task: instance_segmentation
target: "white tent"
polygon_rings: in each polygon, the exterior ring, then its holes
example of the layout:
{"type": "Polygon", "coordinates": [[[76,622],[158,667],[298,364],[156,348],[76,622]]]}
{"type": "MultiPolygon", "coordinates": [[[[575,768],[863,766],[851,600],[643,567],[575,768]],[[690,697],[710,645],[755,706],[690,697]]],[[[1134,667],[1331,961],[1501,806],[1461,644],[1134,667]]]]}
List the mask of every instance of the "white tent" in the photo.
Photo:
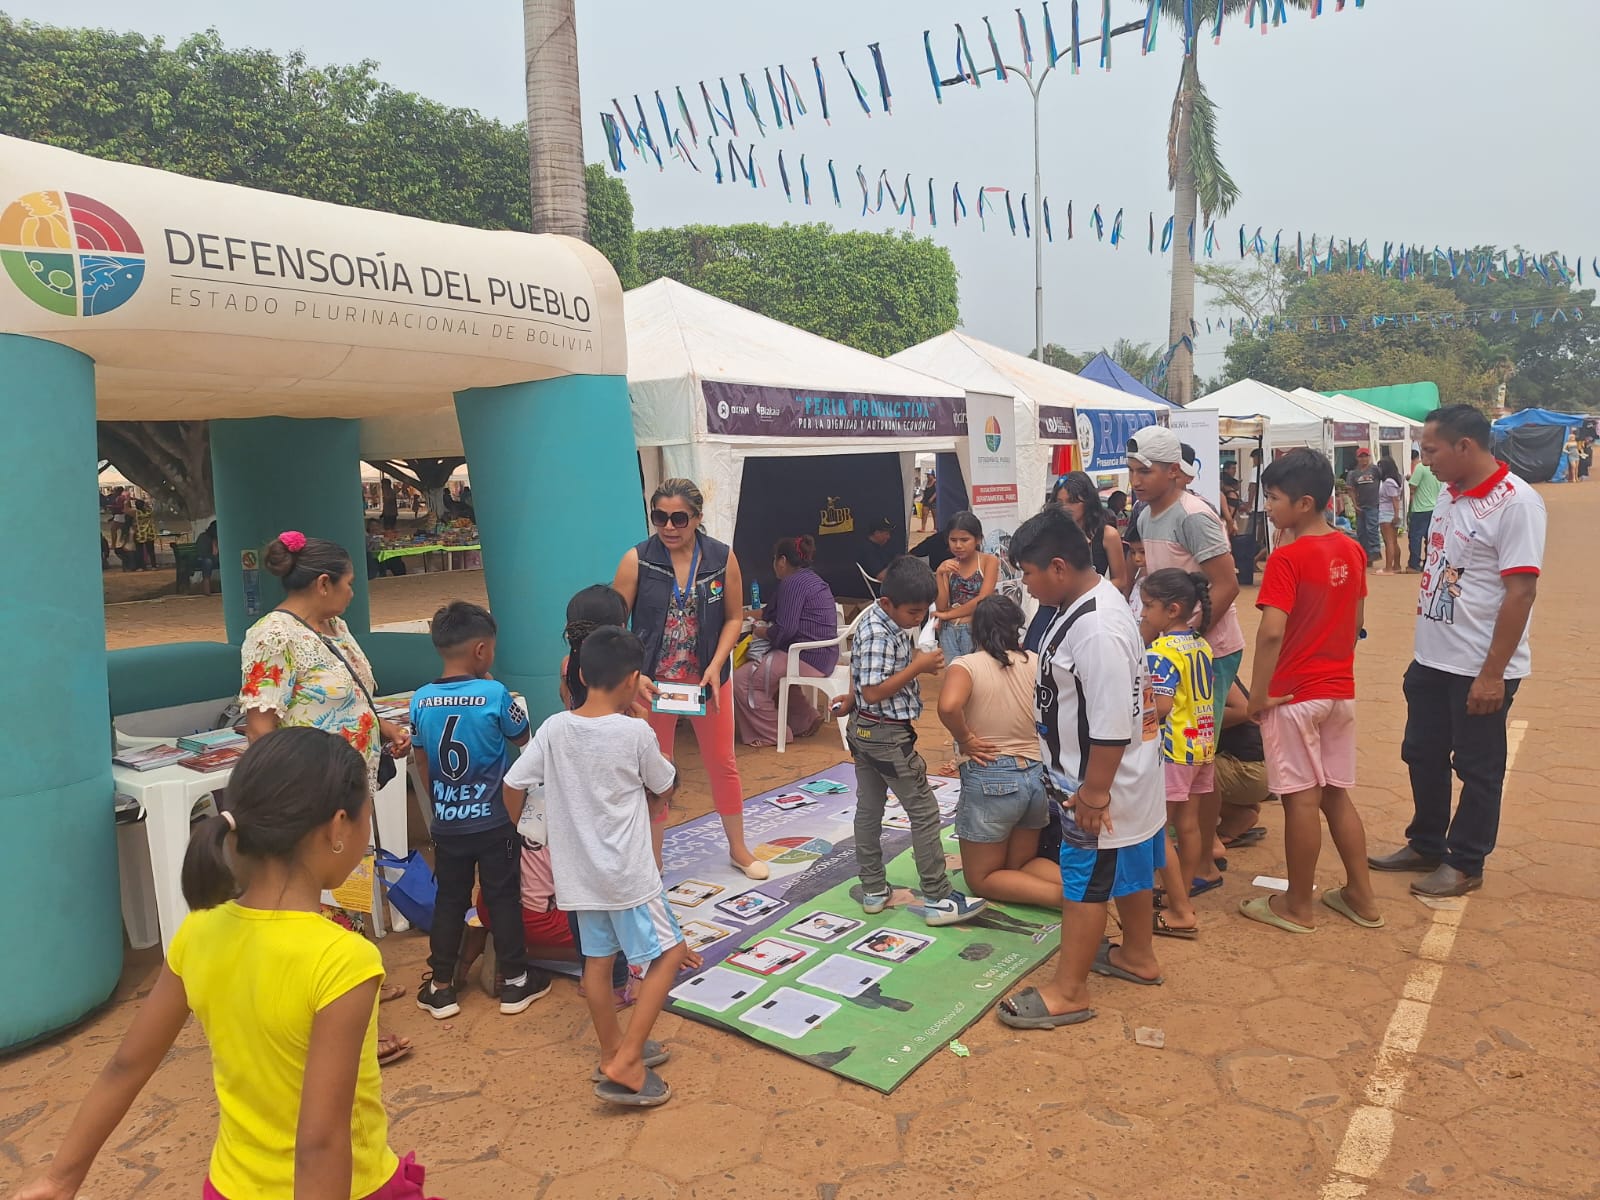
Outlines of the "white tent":
{"type": "Polygon", "coordinates": [[[1012,396],[1015,402],[1018,451],[1019,496],[1024,514],[1041,504],[1048,488],[1053,445],[1073,444],[1083,456],[1077,411],[1131,414],[1122,425],[1157,424],[1157,415],[1169,408],[984,342],[958,330],[943,334],[894,355],[889,359],[972,391],[1012,396]]]}
{"type": "Polygon", "coordinates": [[[1255,380],[1244,379],[1193,401],[1191,408],[1215,411],[1222,417],[1240,419],[1255,417],[1266,417],[1264,457],[1269,461],[1275,452],[1300,446],[1308,446],[1331,456],[1334,443],[1333,419],[1327,406],[1314,406],[1307,401],[1255,380]]]}
{"type": "Polygon", "coordinates": [[[1409,472],[1409,455],[1412,439],[1420,437],[1423,424],[1387,411],[1342,393],[1325,396],[1300,387],[1292,394],[1297,397],[1320,399],[1353,415],[1349,419],[1365,421],[1372,426],[1372,444],[1387,450],[1405,475],[1409,472]]]}
{"type": "Polygon", "coordinates": [[[901,468],[900,493],[908,503],[917,453],[955,452],[966,459],[966,389],[767,318],[666,278],[626,293],[624,298],[629,360],[628,381],[646,494],[663,478],[683,475],[697,480],[706,496],[706,524],[712,535],[732,541],[739,510],[744,465],[746,458],[899,453],[901,468]]]}

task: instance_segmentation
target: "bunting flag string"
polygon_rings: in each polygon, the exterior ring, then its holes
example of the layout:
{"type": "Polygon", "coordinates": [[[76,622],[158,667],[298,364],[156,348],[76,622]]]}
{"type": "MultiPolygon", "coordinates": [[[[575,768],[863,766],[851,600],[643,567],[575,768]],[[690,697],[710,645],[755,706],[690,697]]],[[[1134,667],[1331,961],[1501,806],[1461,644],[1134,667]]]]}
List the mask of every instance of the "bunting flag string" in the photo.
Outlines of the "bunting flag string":
{"type": "Polygon", "coordinates": [[[826,86],[818,56],[813,56],[812,61],[819,94],[821,113],[825,124],[831,125],[831,121],[827,97],[826,86]]]}
{"type": "Polygon", "coordinates": [[[1097,240],[1103,241],[1105,234],[1103,217],[1101,212],[1101,208],[1097,203],[1092,210],[1091,223],[1096,232],[1097,240]]]}
{"type": "Polygon", "coordinates": [[[747,106],[756,121],[757,129],[761,136],[766,137],[766,128],[761,116],[757,99],[745,73],[740,73],[739,77],[743,90],[747,106]]]}
{"type": "Polygon", "coordinates": [[[872,43],[867,47],[873,62],[879,90],[882,110],[885,114],[892,114],[891,99],[892,95],[883,60],[879,43],[872,43]]]}
{"type": "Polygon", "coordinates": [[[1100,65],[1103,70],[1111,70],[1111,50],[1112,44],[1111,25],[1111,0],[1102,0],[1102,16],[1100,42],[1100,65]]]}
{"type": "Polygon", "coordinates": [[[1122,239],[1123,221],[1123,209],[1119,208],[1113,221],[1110,237],[1110,244],[1114,247],[1118,245],[1122,239]]]}
{"type": "Polygon", "coordinates": [[[789,178],[785,164],[783,151],[780,147],[777,156],[777,160],[781,184],[787,201],[792,203],[792,196],[789,178]]]}
{"type": "Polygon", "coordinates": [[[779,98],[778,91],[775,85],[770,68],[763,68],[770,102],[773,112],[774,126],[780,130],[785,127],[784,110],[779,98]]]}
{"type": "Polygon", "coordinates": [[[1021,9],[1017,7],[1015,11],[1018,20],[1019,38],[1021,44],[1025,74],[1031,79],[1033,75],[1033,54],[1025,18],[1021,9]]]}
{"type": "Polygon", "coordinates": [[[936,102],[942,105],[942,86],[939,72],[933,53],[931,41],[931,30],[924,30],[923,39],[926,59],[936,102]]]}
{"type": "Polygon", "coordinates": [[[846,51],[838,51],[841,62],[844,66],[857,100],[865,114],[870,118],[871,108],[864,90],[849,66],[846,57],[846,51]]]}
{"type": "Polygon", "coordinates": [[[986,16],[982,18],[985,27],[987,39],[993,60],[995,74],[998,81],[1006,82],[1006,71],[995,35],[989,18],[986,16]]]}
{"type": "MultiPolygon", "coordinates": [[[[1046,0],[1042,5],[1045,32],[1047,65],[1053,69],[1059,58],[1058,50],[1050,14],[1048,0],[1046,0]]],[[[1077,0],[1072,0],[1075,8],[1077,0]]]]}
{"type": "Polygon", "coordinates": [[[981,90],[982,83],[977,71],[965,34],[960,23],[955,24],[956,41],[956,71],[958,76],[970,83],[976,88],[981,90]]]}
{"type": "Polygon", "coordinates": [[[1024,235],[1025,238],[1032,238],[1029,215],[1028,193],[1023,193],[1021,199],[1021,213],[1024,235]]]}
{"type": "MultiPolygon", "coordinates": [[[[1042,200],[1042,216],[1047,243],[1048,242],[1053,244],[1053,235],[1049,201],[1047,197],[1042,200]]],[[[1581,274],[1581,259],[1579,266],[1581,274]]]]}
{"type": "Polygon", "coordinates": [[[830,157],[828,161],[828,171],[832,196],[836,207],[842,207],[837,178],[833,161],[830,157]]]}
{"type": "Polygon", "coordinates": [[[1146,55],[1155,49],[1157,32],[1159,28],[1160,0],[1149,0],[1148,10],[1141,33],[1141,54],[1146,55]]]}
{"type": "Polygon", "coordinates": [[[654,96],[661,121],[663,133],[669,147],[675,146],[677,140],[675,131],[669,119],[660,91],[656,89],[654,96]]]}
{"type": "Polygon", "coordinates": [[[698,133],[684,98],[681,87],[676,87],[675,92],[680,118],[689,131],[691,140],[697,148],[699,144],[698,133]]]}
{"type": "Polygon", "coordinates": [[[1081,72],[1081,50],[1079,0],[1072,0],[1071,7],[1070,50],[1072,74],[1077,75],[1081,72]]]}

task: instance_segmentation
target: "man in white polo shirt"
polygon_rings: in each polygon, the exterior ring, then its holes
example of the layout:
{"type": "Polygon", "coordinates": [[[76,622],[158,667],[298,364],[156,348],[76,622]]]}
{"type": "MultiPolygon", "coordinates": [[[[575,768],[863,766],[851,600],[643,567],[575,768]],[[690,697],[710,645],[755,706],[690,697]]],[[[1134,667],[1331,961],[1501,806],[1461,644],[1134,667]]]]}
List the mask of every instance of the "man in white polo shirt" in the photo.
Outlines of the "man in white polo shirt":
{"type": "Polygon", "coordinates": [[[1495,846],[1507,758],[1506,722],[1512,699],[1530,669],[1528,626],[1542,563],[1546,528],[1546,506],[1534,490],[1491,455],[1488,418],[1471,405],[1453,405],[1429,414],[1421,440],[1422,458],[1445,487],[1433,512],[1418,603],[1414,657],[1403,681],[1408,710],[1402,753],[1410,772],[1415,815],[1406,832],[1407,846],[1368,861],[1375,870],[1430,872],[1410,886],[1421,896],[1458,896],[1481,887],[1485,859],[1495,846]],[[1451,817],[1451,765],[1462,782],[1460,803],[1451,817]]]}

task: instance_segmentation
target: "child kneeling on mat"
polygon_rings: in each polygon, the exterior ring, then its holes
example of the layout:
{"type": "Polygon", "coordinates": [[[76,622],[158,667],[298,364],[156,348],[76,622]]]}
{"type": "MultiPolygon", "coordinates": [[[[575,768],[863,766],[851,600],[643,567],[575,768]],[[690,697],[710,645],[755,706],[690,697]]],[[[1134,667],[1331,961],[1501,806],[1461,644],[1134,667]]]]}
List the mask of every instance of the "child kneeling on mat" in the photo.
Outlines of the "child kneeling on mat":
{"type": "Polygon", "coordinates": [[[667,900],[651,847],[648,796],[670,796],[678,777],[647,724],[627,716],[637,695],[644,654],[639,638],[624,629],[607,625],[586,635],[577,664],[588,693],[580,706],[547,719],[506,777],[508,803],[516,805],[533,788],[546,784],[546,822],[556,894],[577,919],[584,958],[584,987],[602,1058],[593,1075],[597,1097],[621,1106],[650,1107],[667,1102],[671,1089],[652,1068],[666,1061],[669,1052],[648,1037],[687,950],[667,900]],[[610,990],[613,959],[620,951],[631,965],[647,966],[627,1032],[620,1027],[610,990]]]}

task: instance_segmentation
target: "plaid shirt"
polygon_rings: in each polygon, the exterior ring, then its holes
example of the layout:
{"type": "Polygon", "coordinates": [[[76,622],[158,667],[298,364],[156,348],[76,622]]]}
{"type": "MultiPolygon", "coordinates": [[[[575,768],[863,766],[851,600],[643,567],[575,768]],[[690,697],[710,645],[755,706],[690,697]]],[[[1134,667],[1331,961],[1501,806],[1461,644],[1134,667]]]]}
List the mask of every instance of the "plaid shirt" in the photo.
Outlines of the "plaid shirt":
{"type": "Polygon", "coordinates": [[[913,721],[922,714],[923,704],[917,681],[875,704],[867,702],[861,692],[864,687],[876,685],[905,669],[913,659],[914,645],[911,634],[894,623],[880,605],[873,605],[859,624],[851,644],[851,673],[857,712],[892,720],[913,721]]]}

